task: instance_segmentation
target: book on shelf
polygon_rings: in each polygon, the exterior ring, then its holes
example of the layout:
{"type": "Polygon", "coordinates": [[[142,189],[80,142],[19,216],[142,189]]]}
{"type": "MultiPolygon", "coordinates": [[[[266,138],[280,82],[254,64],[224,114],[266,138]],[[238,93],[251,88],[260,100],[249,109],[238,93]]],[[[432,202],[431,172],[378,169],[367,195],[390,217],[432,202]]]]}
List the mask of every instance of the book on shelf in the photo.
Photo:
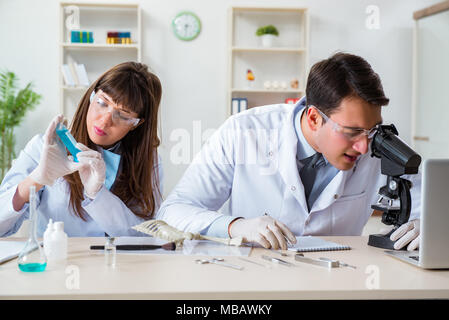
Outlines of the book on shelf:
{"type": "Polygon", "coordinates": [[[75,87],[80,86],[87,87],[89,86],[89,82],[86,69],[84,64],[78,64],[74,62],[70,62],[70,63],[62,65],[62,71],[65,84],[70,87],[75,87]]]}
{"type": "Polygon", "coordinates": [[[231,105],[231,114],[233,115],[248,109],[248,102],[247,98],[232,98],[231,105]]]}
{"type": "Polygon", "coordinates": [[[72,73],[68,65],[67,64],[63,64],[62,66],[62,70],[64,81],[67,86],[71,87],[75,86],[75,82],[73,78],[72,73]]]}
{"type": "Polygon", "coordinates": [[[89,82],[86,69],[84,64],[76,64],[76,69],[78,77],[79,83],[82,86],[88,87],[89,86],[89,82]]]}

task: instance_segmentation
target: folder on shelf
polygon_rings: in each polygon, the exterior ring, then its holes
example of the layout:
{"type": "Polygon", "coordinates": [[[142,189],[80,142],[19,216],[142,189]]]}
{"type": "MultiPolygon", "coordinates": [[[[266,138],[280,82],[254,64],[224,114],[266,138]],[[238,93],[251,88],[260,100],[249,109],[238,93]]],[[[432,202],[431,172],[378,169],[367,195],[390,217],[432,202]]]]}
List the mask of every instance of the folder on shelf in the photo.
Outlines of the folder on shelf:
{"type": "Polygon", "coordinates": [[[240,98],[239,101],[239,112],[241,112],[248,109],[248,100],[245,98],[240,98]]]}
{"type": "Polygon", "coordinates": [[[239,111],[239,99],[237,98],[232,98],[231,110],[231,114],[233,115],[238,113],[239,111]]]}
{"type": "Polygon", "coordinates": [[[62,65],[62,70],[64,81],[67,86],[82,86],[87,87],[89,86],[89,82],[85,66],[84,64],[78,64],[74,62],[70,62],[70,63],[62,65]]]}
{"type": "Polygon", "coordinates": [[[83,86],[87,87],[89,86],[89,82],[86,70],[84,64],[76,64],[75,67],[80,85],[83,86]]]}
{"type": "Polygon", "coordinates": [[[248,109],[248,102],[247,98],[232,98],[231,107],[231,114],[233,115],[248,109]]]}
{"type": "Polygon", "coordinates": [[[62,70],[64,81],[67,86],[75,86],[75,82],[72,75],[71,71],[68,65],[67,64],[63,64],[62,66],[62,70]]]}
{"type": "Polygon", "coordinates": [[[78,77],[76,69],[76,63],[69,62],[71,63],[68,63],[69,68],[72,75],[73,81],[74,79],[75,86],[79,86],[80,83],[78,77]]]}

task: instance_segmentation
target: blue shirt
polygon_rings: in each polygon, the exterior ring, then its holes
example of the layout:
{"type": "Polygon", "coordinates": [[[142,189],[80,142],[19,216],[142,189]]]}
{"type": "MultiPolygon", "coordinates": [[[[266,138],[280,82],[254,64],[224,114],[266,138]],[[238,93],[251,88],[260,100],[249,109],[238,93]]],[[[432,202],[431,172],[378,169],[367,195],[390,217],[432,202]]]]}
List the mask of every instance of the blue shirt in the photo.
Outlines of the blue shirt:
{"type": "MultiPolygon", "coordinates": [[[[313,186],[309,198],[310,207],[312,207],[315,201],[324,189],[337,174],[339,171],[338,169],[331,165],[323,155],[323,159],[325,160],[325,164],[316,168],[316,175],[314,181],[302,181],[304,185],[312,182],[313,186]]],[[[298,138],[297,155],[297,159],[298,173],[304,165],[301,161],[315,154],[316,152],[309,144],[304,136],[301,126],[301,117],[305,109],[305,100],[304,98],[300,101],[299,105],[303,105],[303,108],[300,109],[298,108],[294,117],[294,124],[296,133],[298,138]]]]}

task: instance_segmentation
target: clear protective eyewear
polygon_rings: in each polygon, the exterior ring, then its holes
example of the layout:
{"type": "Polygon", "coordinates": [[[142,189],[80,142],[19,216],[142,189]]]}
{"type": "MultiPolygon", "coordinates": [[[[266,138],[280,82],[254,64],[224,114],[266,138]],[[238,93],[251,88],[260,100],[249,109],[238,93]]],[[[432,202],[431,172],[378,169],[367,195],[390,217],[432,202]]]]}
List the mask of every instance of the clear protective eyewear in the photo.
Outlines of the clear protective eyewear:
{"type": "Polygon", "coordinates": [[[313,107],[318,111],[325,121],[331,124],[334,131],[339,133],[343,135],[347,139],[351,141],[356,141],[363,137],[363,136],[367,136],[370,141],[377,132],[379,127],[379,124],[368,130],[361,128],[355,128],[342,126],[337,123],[331,119],[315,106],[308,106],[313,107]]]}
{"type": "Polygon", "coordinates": [[[104,115],[110,112],[112,116],[112,121],[114,125],[120,126],[124,126],[133,127],[137,126],[140,120],[139,118],[130,117],[124,112],[120,110],[114,108],[110,105],[107,102],[103,97],[97,94],[93,90],[91,98],[92,97],[91,101],[94,108],[95,112],[99,114],[104,115]]]}

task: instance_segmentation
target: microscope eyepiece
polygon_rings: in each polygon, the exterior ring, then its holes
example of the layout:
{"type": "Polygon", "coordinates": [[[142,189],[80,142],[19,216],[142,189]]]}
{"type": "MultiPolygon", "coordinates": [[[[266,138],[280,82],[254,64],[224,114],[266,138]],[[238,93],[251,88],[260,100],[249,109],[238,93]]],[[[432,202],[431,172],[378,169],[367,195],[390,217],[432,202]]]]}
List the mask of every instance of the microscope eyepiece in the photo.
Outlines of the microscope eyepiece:
{"type": "Polygon", "coordinates": [[[381,164],[381,170],[383,174],[391,176],[399,176],[405,174],[414,174],[418,173],[418,169],[421,162],[421,157],[404,142],[398,137],[398,131],[392,123],[391,125],[381,125],[373,138],[371,146],[372,153],[371,155],[382,159],[381,164]]]}

